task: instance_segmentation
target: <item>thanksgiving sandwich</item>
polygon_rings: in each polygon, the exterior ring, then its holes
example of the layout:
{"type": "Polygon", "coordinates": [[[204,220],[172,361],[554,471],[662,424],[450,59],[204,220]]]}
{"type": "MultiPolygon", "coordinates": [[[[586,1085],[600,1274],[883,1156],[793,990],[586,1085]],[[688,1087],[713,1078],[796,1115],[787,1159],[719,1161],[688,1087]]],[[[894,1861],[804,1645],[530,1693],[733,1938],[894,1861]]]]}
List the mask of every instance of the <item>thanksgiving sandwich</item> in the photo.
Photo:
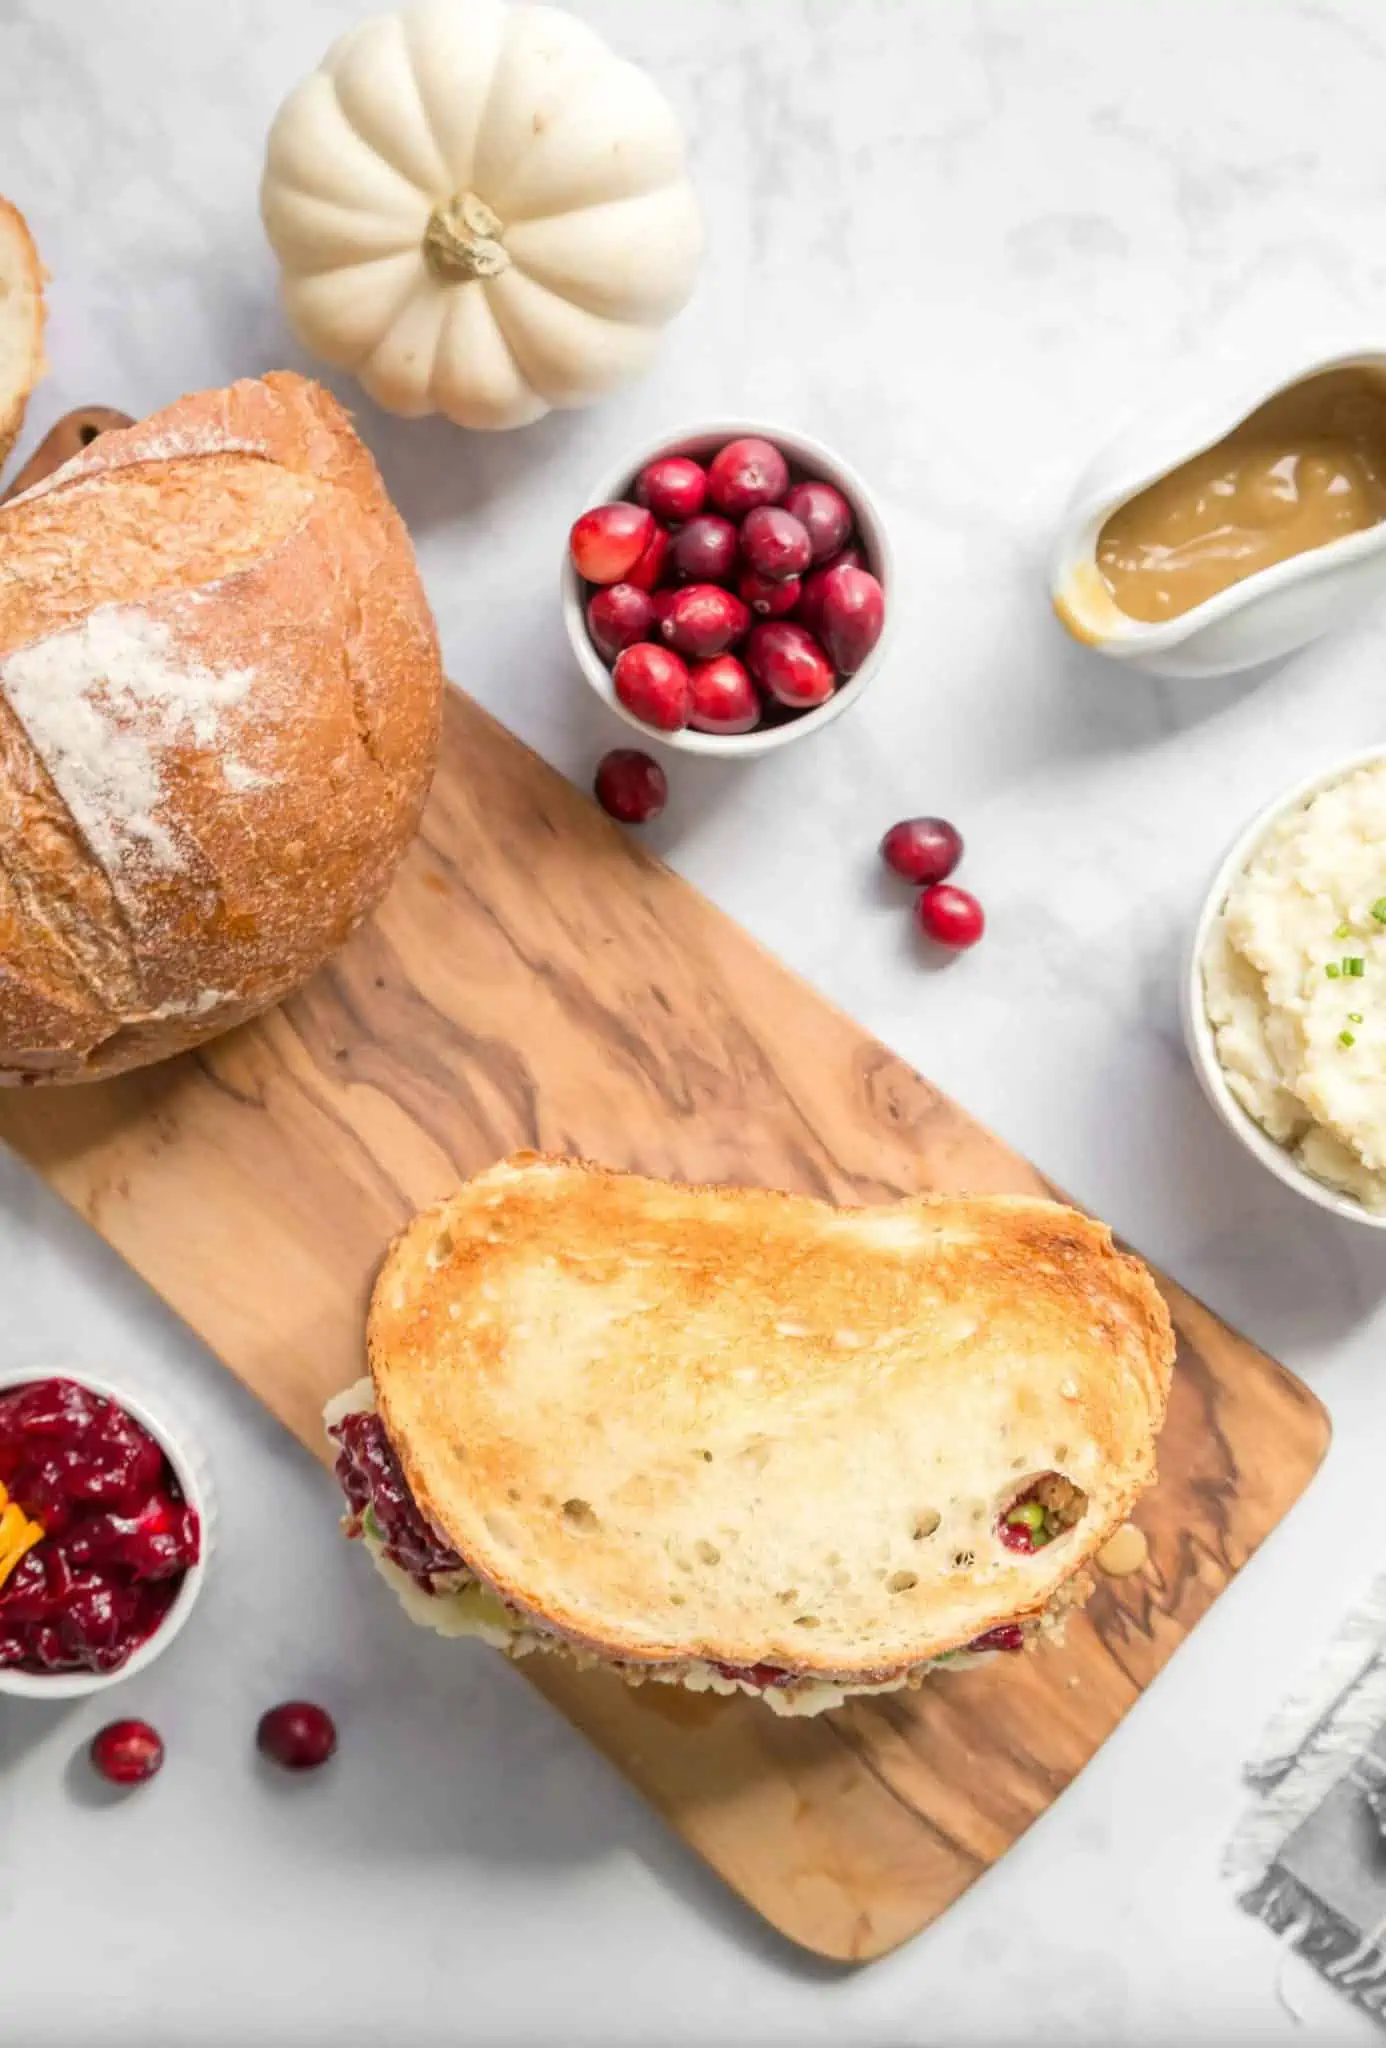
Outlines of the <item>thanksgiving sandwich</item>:
{"type": "Polygon", "coordinates": [[[1055,1627],[1088,1584],[1084,1568],[1151,1482],[1175,1349],[1168,1314],[1149,1273],[1090,1218],[1037,1199],[924,1197],[858,1210],[760,1190],[688,1187],[525,1153],[492,1168],[413,1221],[388,1252],[368,1312],[368,1376],[327,1406],[346,1518],[412,1616],[446,1635],[476,1635],[514,1657],[542,1651],[616,1669],[624,1679],[759,1696],[778,1713],[815,1713],[855,1696],[917,1686],[932,1669],[1024,1647],[1055,1627]]]}

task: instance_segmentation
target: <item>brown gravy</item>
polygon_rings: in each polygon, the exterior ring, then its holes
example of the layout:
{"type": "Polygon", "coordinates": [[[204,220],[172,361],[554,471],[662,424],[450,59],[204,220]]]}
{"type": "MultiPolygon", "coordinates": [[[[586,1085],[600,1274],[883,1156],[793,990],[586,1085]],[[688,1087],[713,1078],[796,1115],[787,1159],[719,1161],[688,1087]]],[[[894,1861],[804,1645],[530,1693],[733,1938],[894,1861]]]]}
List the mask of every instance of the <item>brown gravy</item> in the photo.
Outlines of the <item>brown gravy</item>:
{"type": "Polygon", "coordinates": [[[1265,403],[1218,443],[1152,484],[1109,516],[1097,537],[1097,567],[1113,602],[1130,618],[1154,624],[1182,615],[1237,582],[1280,562],[1386,520],[1386,374],[1363,367],[1322,372],[1265,403]]]}

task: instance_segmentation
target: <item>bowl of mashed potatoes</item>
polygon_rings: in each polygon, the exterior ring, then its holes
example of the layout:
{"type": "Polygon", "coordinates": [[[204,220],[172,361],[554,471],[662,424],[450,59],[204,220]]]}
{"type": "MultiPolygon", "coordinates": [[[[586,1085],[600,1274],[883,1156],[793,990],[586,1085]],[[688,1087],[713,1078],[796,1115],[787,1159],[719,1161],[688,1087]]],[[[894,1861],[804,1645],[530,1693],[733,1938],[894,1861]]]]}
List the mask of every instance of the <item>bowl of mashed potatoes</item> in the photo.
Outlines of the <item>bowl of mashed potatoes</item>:
{"type": "Polygon", "coordinates": [[[1386,1229],[1386,748],[1378,748],[1317,775],[1268,806],[1243,832],[1218,870],[1195,932],[1184,990],[1184,1029],[1195,1069],[1208,1099],[1232,1133],[1278,1178],[1332,1213],[1386,1229]]]}

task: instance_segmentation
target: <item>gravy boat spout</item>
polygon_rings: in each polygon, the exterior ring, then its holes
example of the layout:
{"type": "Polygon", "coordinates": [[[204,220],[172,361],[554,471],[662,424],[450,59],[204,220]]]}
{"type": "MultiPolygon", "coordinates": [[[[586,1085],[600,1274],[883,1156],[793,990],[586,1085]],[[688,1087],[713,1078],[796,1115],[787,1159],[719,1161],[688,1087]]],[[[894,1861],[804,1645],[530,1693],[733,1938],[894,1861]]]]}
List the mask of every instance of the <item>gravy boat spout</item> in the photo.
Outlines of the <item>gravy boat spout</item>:
{"type": "Polygon", "coordinates": [[[1102,450],[1080,480],[1063,522],[1052,565],[1051,596],[1056,614],[1074,637],[1111,658],[1153,675],[1184,679],[1213,678],[1250,668],[1292,652],[1353,615],[1386,585],[1386,517],[1247,574],[1173,616],[1149,622],[1121,610],[1099,564],[1098,540],[1110,518],[1148,488],[1222,442],[1264,405],[1331,371],[1359,371],[1381,378],[1382,401],[1386,401],[1386,350],[1370,348],[1327,353],[1277,374],[1249,376],[1244,364],[1201,376],[1198,391],[1181,402],[1176,396],[1129,426],[1102,450]]]}

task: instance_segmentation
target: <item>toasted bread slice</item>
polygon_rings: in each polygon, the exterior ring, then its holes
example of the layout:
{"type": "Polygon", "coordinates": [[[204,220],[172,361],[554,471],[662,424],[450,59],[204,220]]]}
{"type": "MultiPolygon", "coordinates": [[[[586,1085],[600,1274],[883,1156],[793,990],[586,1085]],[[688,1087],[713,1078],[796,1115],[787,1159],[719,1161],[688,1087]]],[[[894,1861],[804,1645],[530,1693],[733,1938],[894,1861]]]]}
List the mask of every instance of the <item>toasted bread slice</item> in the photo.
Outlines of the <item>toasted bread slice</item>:
{"type": "Polygon", "coordinates": [[[23,423],[28,397],[45,369],[43,350],[44,305],[42,265],[24,217],[7,201],[0,197],[0,467],[5,461],[23,423]]]}
{"type": "Polygon", "coordinates": [[[841,1210],[787,1194],[670,1184],[523,1154],[488,1171],[414,1221],[389,1251],[371,1302],[367,1346],[377,1405],[415,1501],[481,1580],[541,1626],[615,1662],[763,1664],[844,1683],[880,1681],[1041,1609],[1112,1533],[1151,1478],[1174,1352],[1169,1315],[1149,1275],[1098,1223],[1062,1206],[1026,1199],[913,1198],[883,1209],[841,1210]],[[1075,1524],[1029,1555],[1007,1547],[997,1531],[1009,1507],[1046,1474],[1070,1481],[1075,1524]]]}

